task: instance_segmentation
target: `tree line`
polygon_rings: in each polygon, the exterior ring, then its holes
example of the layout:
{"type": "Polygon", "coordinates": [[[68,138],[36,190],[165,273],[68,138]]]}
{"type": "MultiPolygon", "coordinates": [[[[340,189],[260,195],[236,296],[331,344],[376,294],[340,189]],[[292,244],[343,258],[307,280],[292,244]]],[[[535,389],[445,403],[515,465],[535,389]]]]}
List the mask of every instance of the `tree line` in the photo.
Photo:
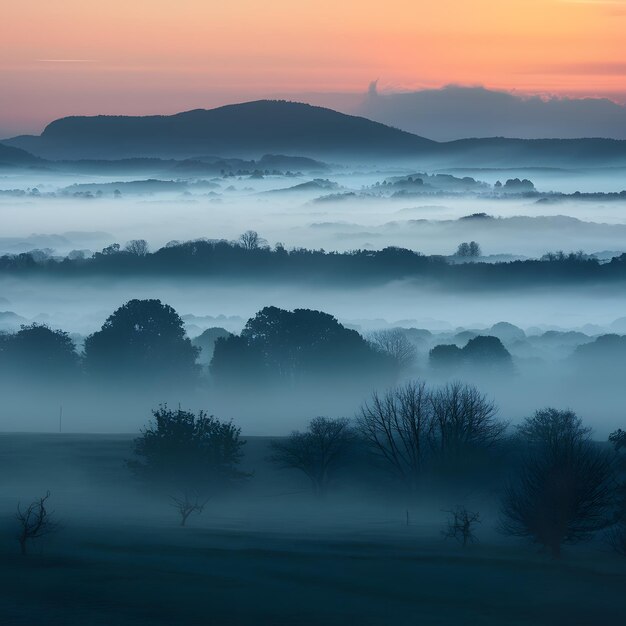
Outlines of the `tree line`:
{"type": "MultiPolygon", "coordinates": [[[[95,253],[77,250],[62,258],[52,256],[48,250],[0,256],[0,272],[7,274],[38,275],[65,277],[100,275],[157,275],[162,276],[177,275],[239,279],[303,281],[318,283],[373,284],[406,278],[430,279],[447,283],[459,289],[478,286],[486,288],[535,284],[576,283],[622,280],[626,279],[626,254],[618,255],[607,263],[580,253],[549,253],[540,259],[492,263],[455,263],[440,255],[424,255],[419,252],[399,247],[387,247],[377,251],[359,249],[346,252],[327,252],[323,249],[287,248],[279,242],[273,248],[254,231],[247,231],[238,240],[202,239],[184,242],[173,241],[151,253],[146,240],[133,240],[123,247],[116,242],[95,253]]],[[[460,244],[458,255],[473,257],[479,252],[478,243],[460,244]]]]}
{"type": "MultiPolygon", "coordinates": [[[[475,387],[457,382],[432,389],[420,381],[411,381],[370,395],[353,419],[320,417],[312,419],[305,430],[271,440],[268,461],[281,470],[299,472],[308,479],[313,496],[323,499],[340,486],[343,498],[357,475],[371,482],[372,470],[388,484],[406,493],[413,501],[420,502],[428,478],[436,477],[440,485],[451,485],[471,479],[475,488],[494,491],[484,480],[490,473],[500,505],[496,522],[499,532],[537,544],[553,557],[560,558],[563,545],[581,543],[599,535],[620,554],[626,555],[626,433],[620,429],[611,435],[609,445],[591,440],[592,431],[574,411],[545,408],[534,412],[513,429],[499,417],[495,404],[475,387]],[[341,470],[352,466],[352,475],[341,470]]],[[[144,486],[171,497],[183,526],[191,514],[200,514],[214,495],[253,479],[253,474],[240,469],[245,443],[237,426],[204,413],[160,406],[133,446],[133,458],[127,461],[127,467],[144,486]]],[[[444,536],[455,538],[465,545],[474,542],[479,515],[462,505],[453,510],[444,536]]]]}
{"type": "MultiPolygon", "coordinates": [[[[51,384],[75,381],[107,382],[112,385],[134,387],[139,390],[162,388],[190,389],[207,383],[206,373],[199,362],[200,349],[187,337],[182,319],[172,307],[155,299],[141,300],[133,299],[121,306],[108,317],[100,329],[86,337],[80,353],[69,333],[40,324],[23,325],[18,332],[0,334],[0,371],[5,379],[51,384]]],[[[327,313],[306,309],[285,310],[275,307],[265,307],[247,322],[240,335],[226,333],[217,336],[209,368],[211,381],[222,386],[265,386],[296,387],[300,384],[329,382],[333,379],[371,381],[394,377],[402,365],[402,354],[394,352],[393,346],[381,343],[384,333],[375,341],[368,341],[356,331],[345,327],[327,313]]]]}

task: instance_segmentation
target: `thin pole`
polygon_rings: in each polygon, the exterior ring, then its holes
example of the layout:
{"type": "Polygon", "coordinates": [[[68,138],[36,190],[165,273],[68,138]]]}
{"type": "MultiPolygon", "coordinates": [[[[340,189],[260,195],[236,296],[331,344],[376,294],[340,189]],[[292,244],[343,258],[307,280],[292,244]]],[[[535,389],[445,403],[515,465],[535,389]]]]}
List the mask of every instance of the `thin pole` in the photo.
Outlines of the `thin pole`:
{"type": "Polygon", "coordinates": [[[62,431],[62,421],[63,411],[63,407],[64,406],[60,405],[59,418],[59,433],[63,432],[62,431]]]}

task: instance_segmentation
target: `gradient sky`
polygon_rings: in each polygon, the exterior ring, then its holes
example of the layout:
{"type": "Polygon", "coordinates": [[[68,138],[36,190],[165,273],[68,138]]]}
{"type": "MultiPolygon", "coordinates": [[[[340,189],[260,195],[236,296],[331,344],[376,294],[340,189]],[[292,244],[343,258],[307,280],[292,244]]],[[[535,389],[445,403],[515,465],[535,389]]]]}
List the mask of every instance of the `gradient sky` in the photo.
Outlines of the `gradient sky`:
{"type": "Polygon", "coordinates": [[[8,0],[3,3],[0,30],[0,137],[21,132],[40,132],[45,123],[63,115],[107,113],[130,114],[166,113],[263,97],[324,93],[365,92],[370,81],[377,78],[381,89],[399,90],[437,87],[451,83],[544,94],[606,96],[626,102],[626,0],[386,0],[228,0],[221,2],[206,0],[8,0]]]}

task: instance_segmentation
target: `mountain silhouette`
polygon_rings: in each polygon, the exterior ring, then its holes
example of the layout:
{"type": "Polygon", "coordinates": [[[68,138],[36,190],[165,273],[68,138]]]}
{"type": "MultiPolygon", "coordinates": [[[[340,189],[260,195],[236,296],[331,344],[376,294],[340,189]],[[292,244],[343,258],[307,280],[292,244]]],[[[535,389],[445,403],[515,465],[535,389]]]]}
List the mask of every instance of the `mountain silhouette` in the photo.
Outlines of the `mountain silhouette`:
{"type": "Polygon", "coordinates": [[[210,154],[245,156],[259,156],[268,153],[319,155],[405,155],[419,152],[434,142],[360,117],[347,115],[325,108],[287,101],[257,101],[225,106],[208,110],[194,110],[168,116],[116,116],[68,117],[57,120],[48,125],[40,136],[20,136],[4,142],[47,158],[68,159],[142,157],[186,157],[210,154]]]}
{"type": "Polygon", "coordinates": [[[24,150],[0,143],[0,167],[26,167],[41,166],[46,162],[24,150]]]}
{"type": "Polygon", "coordinates": [[[5,140],[3,149],[20,148],[24,150],[8,154],[17,160],[37,162],[34,156],[57,160],[164,158],[171,159],[205,159],[207,155],[258,159],[261,155],[280,154],[283,161],[296,155],[337,161],[385,163],[407,161],[413,166],[428,168],[461,167],[543,167],[626,166],[626,141],[600,138],[560,139],[522,139],[495,137],[438,142],[361,117],[344,114],[326,108],[293,102],[264,100],[224,106],[208,110],[194,110],[167,116],[106,116],[61,118],[48,125],[40,136],[21,136],[5,140]]]}

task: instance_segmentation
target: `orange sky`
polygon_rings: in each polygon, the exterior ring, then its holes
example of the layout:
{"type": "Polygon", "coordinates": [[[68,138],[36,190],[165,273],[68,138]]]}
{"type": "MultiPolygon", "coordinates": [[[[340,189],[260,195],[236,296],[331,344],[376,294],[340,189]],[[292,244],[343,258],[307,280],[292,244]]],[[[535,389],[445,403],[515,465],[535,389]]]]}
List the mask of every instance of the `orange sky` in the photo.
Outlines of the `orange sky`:
{"type": "Polygon", "coordinates": [[[356,0],[106,0],[3,0],[0,27],[0,133],[39,132],[45,123],[61,115],[107,113],[165,113],[259,97],[310,92],[364,92],[371,80],[378,78],[382,89],[413,89],[455,83],[539,93],[582,95],[610,95],[626,100],[626,0],[356,0]]]}

